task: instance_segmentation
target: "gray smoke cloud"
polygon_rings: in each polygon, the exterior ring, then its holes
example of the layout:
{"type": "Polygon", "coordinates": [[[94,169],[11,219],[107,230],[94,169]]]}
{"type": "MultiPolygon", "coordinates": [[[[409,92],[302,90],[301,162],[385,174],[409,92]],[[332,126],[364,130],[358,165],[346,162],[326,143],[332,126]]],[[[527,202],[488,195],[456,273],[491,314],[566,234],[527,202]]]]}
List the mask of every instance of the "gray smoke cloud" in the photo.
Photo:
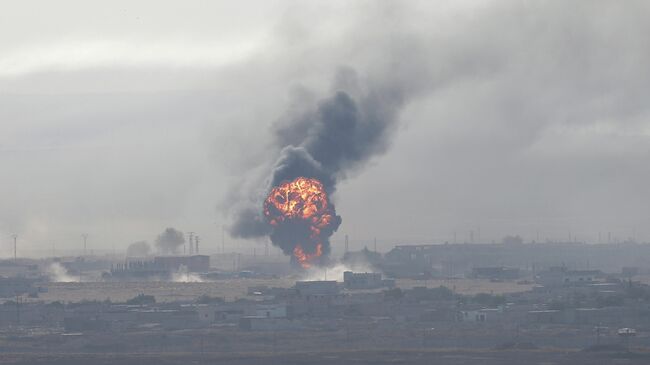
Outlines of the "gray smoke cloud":
{"type": "MultiPolygon", "coordinates": [[[[279,151],[277,159],[271,168],[263,191],[267,193],[272,187],[299,177],[315,178],[322,182],[330,198],[336,190],[337,182],[345,178],[352,172],[362,167],[370,158],[386,151],[397,120],[398,113],[405,103],[405,94],[398,84],[369,82],[361,85],[357,72],[350,68],[342,68],[335,74],[331,95],[295,115],[289,113],[275,124],[273,130],[275,137],[274,142],[279,151]]],[[[300,225],[289,225],[281,228],[270,226],[262,215],[262,201],[252,201],[249,205],[239,211],[235,218],[230,230],[234,237],[250,238],[270,235],[272,243],[282,249],[285,254],[291,254],[296,243],[296,237],[305,236],[305,228],[300,225]]],[[[328,238],[336,231],[342,220],[336,215],[334,225],[324,235],[323,252],[326,257],[330,251],[328,238]]],[[[315,247],[306,247],[312,253],[315,247]]]]}
{"type": "Polygon", "coordinates": [[[138,241],[130,244],[127,248],[126,255],[129,257],[143,257],[148,256],[151,252],[151,247],[147,241],[138,241]]]}
{"type": "Polygon", "coordinates": [[[362,165],[371,157],[385,151],[399,110],[403,105],[403,95],[397,88],[393,89],[388,84],[382,89],[372,89],[362,92],[351,91],[359,88],[356,73],[349,68],[339,72],[335,80],[334,94],[328,98],[319,102],[312,112],[280,125],[276,129],[277,142],[282,148],[280,156],[273,169],[271,185],[275,186],[283,180],[289,180],[299,176],[315,177],[321,180],[328,189],[330,193],[334,192],[337,180],[345,177],[349,171],[362,165]]]}
{"type": "Polygon", "coordinates": [[[183,232],[182,232],[170,227],[171,228],[166,228],[164,232],[159,235],[156,240],[156,246],[161,254],[175,254],[179,252],[180,245],[181,247],[185,241],[183,232]]]}
{"type": "MultiPolygon", "coordinates": [[[[401,120],[388,126],[370,153],[358,147],[363,159],[343,158],[334,178],[336,208],[345,220],[339,229],[350,235],[352,250],[377,240],[380,251],[398,244],[468,240],[472,229],[483,242],[499,241],[506,235],[519,235],[525,240],[565,240],[568,232],[592,243],[611,230],[613,240],[634,236],[639,241],[649,241],[650,172],[648,162],[650,71],[648,1],[559,1],[461,1],[261,2],[254,4],[211,2],[201,7],[166,7],[147,0],[134,5],[153,22],[142,33],[140,21],[124,25],[122,7],[81,5],[40,4],[48,18],[34,23],[32,7],[17,1],[10,5],[12,16],[0,22],[1,33],[13,35],[0,43],[0,156],[5,172],[0,190],[0,246],[13,232],[19,235],[19,255],[50,255],[52,243],[59,250],[78,250],[79,234],[90,232],[94,249],[110,252],[115,241],[120,251],[137,238],[160,232],[162,226],[190,225],[208,242],[221,242],[221,232],[214,223],[243,225],[234,231],[262,238],[269,232],[259,211],[278,160],[301,150],[318,162],[314,171],[329,176],[335,163],[318,161],[316,146],[306,141],[319,121],[319,108],[344,92],[358,111],[376,93],[394,93],[387,108],[401,120]],[[214,215],[217,201],[229,219],[214,215]]],[[[225,249],[250,253],[250,247],[237,247],[246,240],[226,240],[225,249]]]]}

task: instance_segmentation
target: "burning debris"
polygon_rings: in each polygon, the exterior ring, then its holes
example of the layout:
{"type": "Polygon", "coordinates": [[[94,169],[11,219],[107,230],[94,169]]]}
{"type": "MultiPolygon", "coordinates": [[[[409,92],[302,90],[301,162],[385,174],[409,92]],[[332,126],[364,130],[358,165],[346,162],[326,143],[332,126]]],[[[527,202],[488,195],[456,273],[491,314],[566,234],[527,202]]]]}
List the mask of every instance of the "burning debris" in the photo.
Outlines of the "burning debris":
{"type": "Polygon", "coordinates": [[[334,207],[329,201],[323,185],[319,180],[312,178],[299,177],[290,182],[284,182],[272,189],[264,203],[264,214],[268,222],[273,228],[270,236],[273,243],[282,248],[285,254],[292,255],[292,259],[302,267],[306,269],[314,263],[323,263],[323,253],[329,253],[329,244],[328,240],[341,223],[341,218],[336,215],[334,207]]]}

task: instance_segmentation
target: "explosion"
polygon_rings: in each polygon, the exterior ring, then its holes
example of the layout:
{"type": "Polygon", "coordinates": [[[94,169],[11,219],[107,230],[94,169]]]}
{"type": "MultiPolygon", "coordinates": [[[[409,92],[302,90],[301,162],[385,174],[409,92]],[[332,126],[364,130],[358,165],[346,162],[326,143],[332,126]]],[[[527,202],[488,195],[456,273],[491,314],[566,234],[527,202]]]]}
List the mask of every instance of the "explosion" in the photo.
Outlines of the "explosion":
{"type": "Polygon", "coordinates": [[[291,254],[296,263],[305,269],[310,268],[312,264],[321,262],[323,254],[329,251],[328,237],[337,229],[340,222],[340,217],[336,215],[333,205],[329,202],[327,194],[322,183],[314,178],[299,177],[291,181],[285,181],[272,189],[264,203],[264,214],[268,222],[273,228],[271,235],[272,241],[280,246],[287,254],[291,254]]]}
{"type": "MultiPolygon", "coordinates": [[[[279,152],[274,161],[271,156],[263,167],[269,175],[259,174],[257,184],[250,184],[251,191],[241,191],[243,184],[234,184],[237,190],[232,192],[234,197],[241,196],[237,201],[230,232],[235,238],[254,239],[269,236],[273,245],[292,258],[292,265],[305,268],[326,264],[331,250],[329,239],[341,223],[341,217],[337,215],[328,195],[335,191],[339,181],[365,165],[371,158],[386,151],[398,120],[399,112],[414,94],[412,88],[401,82],[412,79],[401,74],[413,75],[409,63],[395,79],[392,68],[388,79],[371,74],[359,75],[352,69],[344,68],[339,71],[333,79],[332,94],[316,101],[313,105],[302,105],[303,99],[296,100],[301,107],[289,109],[285,117],[278,120],[273,126],[274,138],[274,149],[279,152]],[[262,202],[257,199],[260,188],[269,193],[262,202]],[[371,81],[361,84],[361,80],[371,81]]],[[[403,65],[401,55],[396,64],[403,65]]]]}

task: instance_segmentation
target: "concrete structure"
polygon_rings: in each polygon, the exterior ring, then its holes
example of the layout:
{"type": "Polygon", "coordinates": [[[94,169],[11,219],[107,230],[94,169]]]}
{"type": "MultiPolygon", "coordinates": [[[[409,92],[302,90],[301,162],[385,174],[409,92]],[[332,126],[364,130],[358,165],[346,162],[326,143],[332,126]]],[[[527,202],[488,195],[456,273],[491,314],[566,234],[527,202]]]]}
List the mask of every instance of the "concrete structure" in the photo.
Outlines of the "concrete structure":
{"type": "Polygon", "coordinates": [[[393,288],[395,284],[394,280],[382,280],[382,273],[355,273],[347,270],[344,274],[344,285],[346,289],[375,289],[385,287],[393,288]]]}
{"type": "Polygon", "coordinates": [[[567,286],[586,285],[593,284],[597,277],[603,273],[597,270],[569,270],[564,267],[553,267],[548,270],[542,272],[537,276],[536,281],[541,285],[554,287],[555,286],[567,286]]]}
{"type": "Polygon", "coordinates": [[[260,304],[255,307],[255,317],[276,318],[287,318],[287,306],[283,304],[260,304]]]}
{"type": "Polygon", "coordinates": [[[289,310],[288,316],[291,318],[306,316],[321,317],[334,315],[336,313],[342,314],[346,303],[346,296],[340,293],[340,285],[335,281],[299,281],[295,283],[296,294],[294,297],[288,298],[289,310]]]}
{"type": "Polygon", "coordinates": [[[574,269],[586,269],[594,267],[607,272],[621,272],[623,267],[647,267],[647,257],[650,257],[650,244],[629,243],[625,244],[589,244],[573,242],[546,242],[544,243],[527,243],[515,245],[488,243],[475,244],[467,243],[459,244],[399,245],[385,255],[382,263],[378,266],[383,272],[391,277],[411,277],[426,274],[448,276],[461,276],[477,267],[505,267],[525,269],[537,271],[556,266],[564,266],[574,269]]]}
{"type": "Polygon", "coordinates": [[[340,292],[340,287],[337,281],[296,281],[295,288],[298,292],[300,296],[308,297],[309,296],[315,296],[338,295],[340,292]]]}
{"type": "Polygon", "coordinates": [[[463,322],[482,322],[493,321],[497,320],[501,318],[503,312],[499,309],[493,309],[486,309],[470,310],[460,311],[458,317],[458,321],[463,322]]]}
{"type": "Polygon", "coordinates": [[[36,295],[38,292],[38,288],[34,286],[36,280],[27,278],[18,277],[14,277],[10,278],[0,277],[0,298],[9,298],[21,295],[36,295]]]}
{"type": "Polygon", "coordinates": [[[205,255],[195,255],[193,256],[160,256],[156,257],[152,260],[141,259],[128,259],[123,263],[112,265],[110,272],[104,273],[103,279],[108,280],[146,280],[150,279],[157,280],[166,280],[170,278],[173,273],[183,272],[206,273],[210,271],[210,257],[205,255]]]}

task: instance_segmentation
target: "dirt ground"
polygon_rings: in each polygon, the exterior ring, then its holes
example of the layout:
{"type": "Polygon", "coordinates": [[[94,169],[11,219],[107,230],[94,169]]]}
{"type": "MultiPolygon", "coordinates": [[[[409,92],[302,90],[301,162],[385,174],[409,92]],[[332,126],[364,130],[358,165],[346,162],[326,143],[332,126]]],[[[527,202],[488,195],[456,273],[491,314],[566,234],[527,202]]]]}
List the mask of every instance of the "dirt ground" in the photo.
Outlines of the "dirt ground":
{"type": "Polygon", "coordinates": [[[245,354],[192,353],[154,354],[72,354],[60,355],[0,354],[0,364],[25,365],[83,365],[87,364],[100,365],[118,364],[123,365],[135,365],[218,364],[227,365],[276,364],[280,365],[303,364],[317,365],[324,364],[407,364],[422,365],[427,364],[450,365],[505,365],[509,364],[546,365],[600,365],[621,364],[638,365],[650,363],[650,353],[591,353],[575,351],[491,351],[487,350],[467,351],[450,350],[434,351],[401,351],[377,350],[370,351],[269,353],[245,354]]]}
{"type": "MultiPolygon", "coordinates": [[[[264,285],[271,287],[280,287],[287,288],[294,285],[296,278],[290,277],[272,279],[237,278],[233,279],[194,283],[174,282],[94,282],[48,283],[43,286],[48,292],[39,294],[39,300],[54,301],[77,302],[83,300],[102,300],[109,299],[115,302],[121,302],[131,298],[141,293],[155,295],[157,302],[190,301],[202,295],[208,295],[232,300],[247,297],[247,287],[264,285]]],[[[532,286],[517,284],[513,281],[501,282],[493,282],[488,280],[470,279],[432,280],[397,280],[396,285],[401,288],[406,289],[418,286],[437,287],[446,286],[461,294],[491,293],[496,294],[527,291],[532,286]]]]}

